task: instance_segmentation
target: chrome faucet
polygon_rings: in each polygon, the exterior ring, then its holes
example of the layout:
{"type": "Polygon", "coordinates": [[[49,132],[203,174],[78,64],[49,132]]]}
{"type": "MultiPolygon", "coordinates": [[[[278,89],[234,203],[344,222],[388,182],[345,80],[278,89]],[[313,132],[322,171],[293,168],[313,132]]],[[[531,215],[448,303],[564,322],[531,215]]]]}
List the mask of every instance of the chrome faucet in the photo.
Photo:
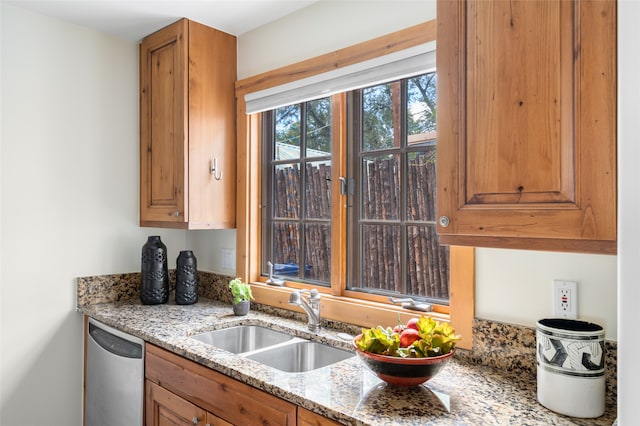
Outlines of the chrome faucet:
{"type": "Polygon", "coordinates": [[[320,314],[320,303],[321,295],[315,288],[309,291],[305,290],[296,290],[290,294],[289,304],[300,306],[307,313],[309,322],[308,323],[308,327],[310,331],[317,332],[320,328],[321,319],[320,314]],[[309,292],[309,303],[302,296],[303,291],[305,293],[309,292]]]}

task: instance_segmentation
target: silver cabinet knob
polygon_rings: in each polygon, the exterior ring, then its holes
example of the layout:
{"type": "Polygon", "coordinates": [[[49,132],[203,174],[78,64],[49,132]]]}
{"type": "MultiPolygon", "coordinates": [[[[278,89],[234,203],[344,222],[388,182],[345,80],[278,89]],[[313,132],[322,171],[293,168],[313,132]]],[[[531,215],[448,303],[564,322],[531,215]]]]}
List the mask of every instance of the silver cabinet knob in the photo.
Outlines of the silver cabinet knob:
{"type": "Polygon", "coordinates": [[[193,417],[192,422],[195,425],[197,425],[199,421],[200,420],[196,417],[193,417]]]}
{"type": "Polygon", "coordinates": [[[440,216],[438,221],[440,226],[447,228],[450,223],[450,219],[446,216],[440,216]]]}
{"type": "Polygon", "coordinates": [[[179,217],[180,215],[180,211],[173,211],[175,212],[171,212],[170,215],[170,216],[179,217]]]}

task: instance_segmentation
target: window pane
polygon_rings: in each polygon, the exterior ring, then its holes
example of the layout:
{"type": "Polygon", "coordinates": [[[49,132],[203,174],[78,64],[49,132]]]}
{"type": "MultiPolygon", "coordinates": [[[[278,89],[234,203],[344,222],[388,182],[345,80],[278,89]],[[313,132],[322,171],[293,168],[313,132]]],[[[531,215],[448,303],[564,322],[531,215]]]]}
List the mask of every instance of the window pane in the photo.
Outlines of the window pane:
{"type": "Polygon", "coordinates": [[[268,163],[268,175],[263,177],[263,192],[265,199],[262,233],[263,245],[261,264],[265,275],[268,261],[274,263],[274,273],[288,279],[328,287],[330,283],[331,190],[331,102],[330,97],[279,108],[264,115],[264,161],[268,163]]]}
{"type": "Polygon", "coordinates": [[[391,148],[396,146],[395,130],[396,124],[394,118],[399,117],[394,112],[394,100],[399,100],[399,83],[391,83],[363,89],[362,94],[362,147],[363,151],[377,150],[391,148]]]}
{"type": "Polygon", "coordinates": [[[321,162],[306,163],[305,208],[306,218],[323,219],[331,219],[330,207],[331,191],[331,161],[321,161],[321,162]]]}
{"type": "Polygon", "coordinates": [[[407,82],[407,135],[414,135],[436,131],[436,73],[431,73],[415,77],[409,78],[407,82]]]}
{"type": "Polygon", "coordinates": [[[274,217],[279,218],[299,218],[300,199],[299,194],[300,177],[298,164],[284,164],[275,166],[274,175],[274,186],[273,191],[274,209],[274,217]]]}
{"type": "Polygon", "coordinates": [[[356,172],[354,178],[358,183],[354,201],[356,207],[350,213],[348,227],[356,228],[348,234],[354,238],[349,244],[348,266],[355,265],[349,272],[347,288],[381,295],[404,295],[446,303],[448,299],[448,247],[441,247],[435,230],[436,164],[436,74],[430,73],[361,90],[354,97],[354,125],[361,129],[350,134],[357,138],[352,144],[356,172]]]}
{"type": "Polygon", "coordinates": [[[425,226],[407,226],[407,251],[408,255],[407,270],[407,294],[415,295],[444,300],[449,300],[449,279],[448,275],[449,267],[449,246],[439,246],[435,225],[425,226]]]}
{"type": "Polygon", "coordinates": [[[431,147],[424,151],[414,152],[408,153],[407,168],[407,219],[413,221],[435,221],[436,170],[435,160],[436,154],[435,147],[431,147]]]}
{"type": "Polygon", "coordinates": [[[275,109],[275,139],[274,160],[280,160],[295,159],[300,158],[300,136],[301,132],[300,127],[300,105],[291,105],[275,109]]]}
{"type": "Polygon", "coordinates": [[[299,227],[296,223],[277,222],[272,224],[272,233],[273,237],[272,248],[272,261],[274,264],[274,272],[279,275],[297,276],[299,261],[299,227]]]}
{"type": "Polygon", "coordinates": [[[400,217],[400,183],[399,156],[390,154],[389,155],[364,157],[362,167],[362,191],[361,202],[362,214],[364,219],[380,220],[398,220],[400,217]]]}
{"type": "Polygon", "coordinates": [[[400,263],[400,227],[393,225],[363,225],[361,229],[361,245],[362,249],[361,280],[359,287],[369,289],[378,289],[402,293],[403,291],[401,279],[400,263]]]}
{"type": "Polygon", "coordinates": [[[324,98],[317,100],[306,102],[306,156],[311,157],[326,156],[331,154],[331,116],[330,109],[331,105],[330,98],[324,98]]]}
{"type": "Polygon", "coordinates": [[[305,226],[305,247],[306,257],[304,278],[311,280],[329,283],[331,275],[330,262],[330,244],[331,232],[329,224],[309,224],[305,226]]]}

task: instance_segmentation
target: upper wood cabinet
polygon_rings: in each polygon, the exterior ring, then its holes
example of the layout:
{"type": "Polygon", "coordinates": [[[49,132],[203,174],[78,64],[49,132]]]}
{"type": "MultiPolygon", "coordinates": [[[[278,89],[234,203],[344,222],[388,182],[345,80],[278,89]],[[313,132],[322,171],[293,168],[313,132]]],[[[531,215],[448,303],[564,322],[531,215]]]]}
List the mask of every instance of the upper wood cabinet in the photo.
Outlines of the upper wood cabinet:
{"type": "Polygon", "coordinates": [[[616,253],[616,1],[480,0],[451,1],[439,0],[437,4],[438,139],[437,178],[438,231],[444,244],[602,253],[616,253]]]}
{"type": "Polygon", "coordinates": [[[233,228],[235,224],[235,182],[236,176],[235,121],[236,37],[187,19],[183,19],[146,37],[140,44],[140,226],[167,227],[189,229],[233,228]]]}

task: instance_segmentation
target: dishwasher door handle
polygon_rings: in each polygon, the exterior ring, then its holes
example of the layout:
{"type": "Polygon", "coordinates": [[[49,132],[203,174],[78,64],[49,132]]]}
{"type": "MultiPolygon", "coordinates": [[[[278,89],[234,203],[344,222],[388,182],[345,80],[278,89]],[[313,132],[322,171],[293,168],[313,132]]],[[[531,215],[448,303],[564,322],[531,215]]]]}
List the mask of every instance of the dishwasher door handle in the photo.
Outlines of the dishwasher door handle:
{"type": "Polygon", "coordinates": [[[95,342],[104,349],[117,356],[128,358],[132,358],[141,359],[143,347],[142,345],[120,337],[104,329],[97,326],[90,322],[89,325],[89,333],[95,342]]]}

